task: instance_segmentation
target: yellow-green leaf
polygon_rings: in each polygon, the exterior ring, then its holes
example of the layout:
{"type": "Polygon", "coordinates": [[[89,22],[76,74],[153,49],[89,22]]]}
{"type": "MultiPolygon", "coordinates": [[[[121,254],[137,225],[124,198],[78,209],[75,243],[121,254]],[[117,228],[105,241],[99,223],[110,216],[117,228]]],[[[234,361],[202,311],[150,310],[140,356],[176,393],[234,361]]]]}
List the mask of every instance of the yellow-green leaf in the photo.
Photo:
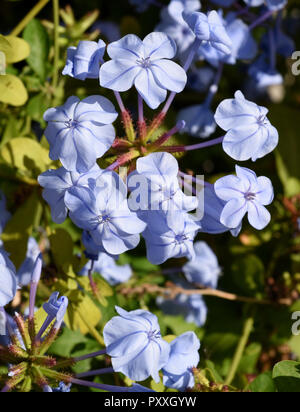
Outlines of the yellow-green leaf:
{"type": "Polygon", "coordinates": [[[34,226],[38,226],[39,225],[42,213],[42,205],[40,201],[40,196],[35,190],[30,197],[23,204],[19,206],[16,212],[6,226],[4,233],[0,236],[4,242],[5,247],[16,267],[19,267],[25,257],[27,249],[28,238],[31,234],[34,226]]]}
{"type": "Polygon", "coordinates": [[[101,313],[99,309],[89,297],[85,295],[80,291],[78,290],[77,301],[70,301],[65,319],[67,326],[72,330],[80,330],[83,335],[89,333],[93,335],[98,332],[95,328],[101,320],[101,313]]]}
{"type": "Polygon", "coordinates": [[[0,155],[5,162],[11,166],[16,168],[29,175],[36,178],[39,174],[47,169],[51,162],[48,155],[48,151],[44,148],[36,141],[32,139],[20,137],[12,139],[4,146],[1,148],[0,155]]]}
{"type": "Polygon", "coordinates": [[[28,94],[26,89],[22,81],[17,77],[13,75],[8,74],[6,75],[0,75],[0,101],[15,106],[21,106],[25,104],[28,98],[28,94]]]}
{"type": "Polygon", "coordinates": [[[6,57],[6,62],[9,63],[16,63],[21,61],[25,59],[29,56],[30,52],[30,47],[29,45],[24,39],[13,36],[1,36],[0,39],[0,50],[4,52],[6,57]]]}
{"type": "Polygon", "coordinates": [[[73,259],[73,242],[71,237],[67,231],[58,227],[49,237],[51,249],[52,254],[56,265],[61,268],[65,265],[72,263],[73,259]]]}

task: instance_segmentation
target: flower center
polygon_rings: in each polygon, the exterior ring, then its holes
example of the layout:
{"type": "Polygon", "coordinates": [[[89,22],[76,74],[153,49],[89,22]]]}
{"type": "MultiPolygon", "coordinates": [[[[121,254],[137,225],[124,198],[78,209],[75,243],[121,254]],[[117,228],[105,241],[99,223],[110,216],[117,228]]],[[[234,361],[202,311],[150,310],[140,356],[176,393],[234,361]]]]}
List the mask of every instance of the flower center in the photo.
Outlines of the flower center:
{"type": "Polygon", "coordinates": [[[150,68],[151,64],[152,65],[150,57],[146,57],[148,58],[142,58],[138,60],[137,61],[138,64],[142,67],[146,69],[150,68]]]}
{"type": "Polygon", "coordinates": [[[255,200],[256,196],[256,194],[251,192],[246,192],[244,196],[247,201],[251,201],[255,200]]]}
{"type": "Polygon", "coordinates": [[[110,219],[109,215],[105,214],[107,215],[99,215],[98,218],[99,223],[102,224],[108,223],[110,220],[110,219]]]}
{"type": "Polygon", "coordinates": [[[262,115],[258,117],[257,122],[258,124],[262,126],[267,124],[267,119],[265,115],[262,115]]]}
{"type": "Polygon", "coordinates": [[[78,124],[78,121],[71,119],[69,119],[69,120],[65,122],[66,127],[72,129],[76,128],[78,124]]]}
{"type": "Polygon", "coordinates": [[[175,238],[175,243],[178,245],[183,244],[187,239],[188,241],[188,239],[187,235],[183,234],[181,235],[176,235],[175,238]]]}
{"type": "Polygon", "coordinates": [[[161,334],[160,331],[154,330],[153,332],[152,330],[148,332],[148,336],[149,340],[153,340],[161,338],[161,334]]]}

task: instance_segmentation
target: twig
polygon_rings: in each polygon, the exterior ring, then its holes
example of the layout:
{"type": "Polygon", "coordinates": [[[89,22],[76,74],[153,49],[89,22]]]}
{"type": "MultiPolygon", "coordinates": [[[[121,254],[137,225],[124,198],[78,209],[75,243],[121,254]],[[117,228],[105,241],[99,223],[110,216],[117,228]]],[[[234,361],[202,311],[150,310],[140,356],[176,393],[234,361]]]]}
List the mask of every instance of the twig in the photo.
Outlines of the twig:
{"type": "Polygon", "coordinates": [[[281,299],[275,302],[269,300],[238,296],[238,295],[226,292],[219,290],[209,288],[203,289],[186,289],[176,285],[170,282],[165,285],[168,287],[160,287],[156,285],[149,284],[145,284],[138,286],[134,288],[125,288],[121,289],[121,293],[126,296],[127,295],[142,295],[146,293],[163,295],[164,297],[172,300],[181,294],[188,296],[194,295],[211,296],[231,301],[236,301],[253,304],[268,305],[274,305],[278,304],[280,305],[289,306],[293,303],[291,299],[281,299]]]}

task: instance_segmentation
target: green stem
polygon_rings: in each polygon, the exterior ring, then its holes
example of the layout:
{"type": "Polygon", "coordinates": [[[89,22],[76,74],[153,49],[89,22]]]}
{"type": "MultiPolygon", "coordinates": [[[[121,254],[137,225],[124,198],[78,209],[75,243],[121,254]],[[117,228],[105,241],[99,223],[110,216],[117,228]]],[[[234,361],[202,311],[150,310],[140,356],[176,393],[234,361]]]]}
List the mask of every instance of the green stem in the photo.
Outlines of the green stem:
{"type": "Polygon", "coordinates": [[[54,92],[57,87],[58,82],[59,64],[59,0],[53,0],[53,8],[54,30],[54,56],[53,73],[52,86],[54,90],[54,92]]]}
{"type": "Polygon", "coordinates": [[[253,329],[254,323],[254,317],[250,317],[246,319],[244,326],[243,332],[236,350],[234,357],[232,361],[231,367],[225,382],[225,385],[231,385],[234,379],[242,358],[244,352],[250,336],[253,329]]]}
{"type": "Polygon", "coordinates": [[[16,36],[18,36],[32,19],[45,7],[50,0],[40,0],[24,18],[13,30],[11,33],[11,35],[16,36]]]}

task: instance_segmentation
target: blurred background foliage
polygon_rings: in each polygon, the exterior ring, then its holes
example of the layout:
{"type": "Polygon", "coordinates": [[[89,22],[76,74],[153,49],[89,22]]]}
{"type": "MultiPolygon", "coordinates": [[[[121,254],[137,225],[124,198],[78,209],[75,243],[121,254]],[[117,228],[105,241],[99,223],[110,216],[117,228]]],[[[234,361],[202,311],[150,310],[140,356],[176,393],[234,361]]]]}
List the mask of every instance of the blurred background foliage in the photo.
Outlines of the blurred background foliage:
{"type": "MultiPolygon", "coordinates": [[[[140,296],[121,293],[125,285],[112,289],[99,275],[96,279],[102,295],[94,299],[87,279],[76,275],[86,261],[82,254],[81,233],[68,219],[63,225],[53,224],[48,206],[41,197],[41,190],[36,179],[41,172],[59,165],[48,158],[48,144],[43,134],[44,127],[43,114],[46,109],[61,104],[72,94],[83,98],[92,94],[103,94],[112,99],[110,91],[101,89],[96,80],[83,82],[61,76],[68,46],[75,45],[82,39],[98,39],[103,22],[112,21],[120,28],[121,35],[136,33],[142,37],[153,30],[159,19],[159,9],[154,7],[142,15],[136,14],[126,0],[83,0],[60,1],[59,55],[57,57],[54,42],[53,10],[51,2],[18,34],[18,38],[9,36],[18,24],[37,2],[30,0],[1,0],[1,27],[0,48],[6,55],[6,75],[0,77],[0,188],[5,194],[12,217],[1,237],[17,268],[25,258],[28,236],[35,236],[43,250],[46,264],[39,293],[39,304],[46,300],[54,289],[68,296],[71,302],[64,331],[52,348],[53,354],[60,356],[76,356],[97,350],[103,343],[101,331],[106,322],[114,315],[114,305],[117,304],[129,310],[140,308],[149,309],[158,315],[163,335],[176,335],[193,329],[202,341],[201,366],[213,382],[220,383],[228,375],[246,320],[254,318],[254,327],[233,383],[236,388],[257,390],[264,388],[270,391],[278,389],[271,378],[271,371],[278,361],[300,360],[300,337],[291,337],[291,314],[300,309],[300,234],[298,220],[300,216],[300,169],[299,164],[300,142],[298,125],[300,110],[300,78],[291,74],[291,60],[280,59],[279,68],[285,79],[284,86],[273,87],[263,95],[255,97],[256,102],[269,107],[271,121],[280,133],[280,144],[275,153],[257,162],[254,167],[258,175],[269,176],[275,185],[276,198],[271,209],[273,218],[269,228],[259,233],[245,224],[241,235],[236,239],[227,234],[217,236],[201,235],[217,254],[223,273],[219,288],[239,295],[273,301],[274,305],[252,305],[209,297],[205,298],[208,308],[208,320],[204,328],[200,329],[193,324],[186,323],[183,317],[165,315],[157,308],[153,294],[147,292],[140,296]],[[284,298],[290,304],[283,306],[275,303],[284,298]]],[[[233,173],[235,163],[217,147],[189,154],[181,159],[182,170],[204,174],[211,183],[223,174],[233,173]]],[[[145,257],[143,242],[138,249],[121,257],[121,263],[131,263],[134,273],[126,289],[147,283],[164,286],[167,280],[159,268],[150,264],[145,257]]],[[[215,105],[225,98],[231,97],[237,89],[245,89],[245,67],[241,65],[226,67],[215,105]]],[[[167,126],[172,126],[178,109],[202,101],[205,96],[188,90],[178,96],[167,120],[167,126]]],[[[288,10],[290,22],[286,26],[300,50],[299,1],[289,0],[288,10]]],[[[77,372],[83,372],[91,368],[97,369],[102,361],[88,360],[75,367],[77,372]]],[[[125,103],[136,116],[136,97],[134,93],[126,93],[125,103]]],[[[14,302],[12,310],[17,306],[26,307],[28,303],[28,290],[24,289],[21,298],[14,302]]],[[[183,262],[168,261],[164,268],[179,266],[183,262]]],[[[280,389],[286,389],[280,378],[280,369],[276,374],[280,389]]],[[[282,368],[293,368],[294,364],[284,363],[282,368]]],[[[114,378],[103,377],[102,382],[111,382],[114,378]]],[[[161,389],[152,382],[148,382],[154,389],[161,389]]],[[[296,388],[300,391],[300,375],[296,388]]],[[[191,141],[191,137],[185,136],[186,141],[191,141]]],[[[116,124],[118,132],[121,124],[116,124]]]]}

